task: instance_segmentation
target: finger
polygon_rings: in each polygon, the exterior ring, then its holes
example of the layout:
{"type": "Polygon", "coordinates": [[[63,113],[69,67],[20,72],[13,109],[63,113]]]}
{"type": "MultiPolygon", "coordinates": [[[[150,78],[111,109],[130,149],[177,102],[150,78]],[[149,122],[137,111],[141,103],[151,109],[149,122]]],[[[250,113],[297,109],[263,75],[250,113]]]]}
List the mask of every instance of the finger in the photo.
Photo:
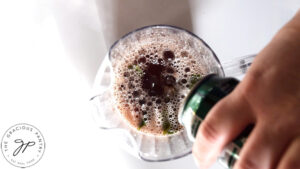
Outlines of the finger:
{"type": "Polygon", "coordinates": [[[225,146],[235,138],[239,135],[246,126],[254,121],[250,107],[245,99],[244,100],[238,92],[234,92],[229,95],[216,104],[213,108],[208,114],[204,121],[200,125],[193,148],[193,153],[200,167],[205,168],[209,167],[215,161],[217,157],[225,146]]]}
{"type": "Polygon", "coordinates": [[[272,128],[273,125],[271,123],[264,121],[263,123],[262,121],[257,123],[254,129],[251,133],[243,147],[240,153],[240,159],[235,163],[234,169],[273,169],[277,164],[282,154],[288,145],[289,141],[291,140],[291,135],[290,137],[288,131],[279,130],[275,131],[274,127],[272,128]]]}
{"type": "Polygon", "coordinates": [[[300,136],[298,137],[291,142],[293,143],[291,143],[281,159],[278,166],[278,169],[300,169],[300,136]]]}

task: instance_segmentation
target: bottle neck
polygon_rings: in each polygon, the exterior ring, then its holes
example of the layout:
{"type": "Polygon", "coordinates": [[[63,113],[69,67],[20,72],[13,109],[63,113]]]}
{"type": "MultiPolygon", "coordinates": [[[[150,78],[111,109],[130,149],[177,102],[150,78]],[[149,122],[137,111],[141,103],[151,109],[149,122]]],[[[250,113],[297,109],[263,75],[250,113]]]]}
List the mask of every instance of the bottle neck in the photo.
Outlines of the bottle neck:
{"type": "Polygon", "coordinates": [[[232,78],[226,78],[220,77],[215,74],[210,74],[204,78],[195,85],[186,99],[180,112],[179,117],[179,121],[184,125],[188,132],[189,138],[192,140],[194,140],[196,136],[198,128],[201,123],[205,118],[210,109],[220,100],[231,92],[236,86],[240,82],[236,79],[232,78]]]}

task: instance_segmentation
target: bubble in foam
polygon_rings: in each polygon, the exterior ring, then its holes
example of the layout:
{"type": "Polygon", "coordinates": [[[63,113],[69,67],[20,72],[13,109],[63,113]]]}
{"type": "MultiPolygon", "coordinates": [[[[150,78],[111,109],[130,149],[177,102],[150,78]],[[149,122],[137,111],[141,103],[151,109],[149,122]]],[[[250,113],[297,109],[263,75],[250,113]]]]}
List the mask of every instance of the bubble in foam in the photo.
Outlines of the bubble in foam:
{"type": "MultiPolygon", "coordinates": [[[[161,99],[157,99],[156,102],[158,104],[162,103],[161,102],[161,99]]],[[[159,107],[158,107],[159,109],[161,108],[159,107]]]]}
{"type": "Polygon", "coordinates": [[[182,83],[184,84],[188,82],[187,81],[186,79],[182,79],[181,82],[182,83]]]}

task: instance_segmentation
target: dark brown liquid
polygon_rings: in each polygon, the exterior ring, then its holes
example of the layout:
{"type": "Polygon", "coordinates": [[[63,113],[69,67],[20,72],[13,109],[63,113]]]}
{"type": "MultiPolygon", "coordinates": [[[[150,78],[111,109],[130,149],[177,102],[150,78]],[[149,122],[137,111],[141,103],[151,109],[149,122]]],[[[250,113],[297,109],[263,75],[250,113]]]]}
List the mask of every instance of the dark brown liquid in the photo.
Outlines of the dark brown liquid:
{"type": "Polygon", "coordinates": [[[150,63],[150,65],[149,63],[144,71],[144,74],[142,78],[142,89],[144,89],[149,95],[150,96],[162,96],[164,93],[164,80],[162,75],[165,69],[165,66],[157,64],[154,64],[150,63]]]}
{"type": "Polygon", "coordinates": [[[163,56],[166,61],[173,60],[175,57],[173,51],[165,51],[163,54],[163,56]]]}
{"type": "Polygon", "coordinates": [[[142,89],[146,91],[147,92],[149,96],[158,96],[160,97],[164,95],[165,93],[165,88],[167,87],[171,87],[175,85],[176,81],[175,77],[174,77],[171,75],[165,75],[165,73],[174,72],[172,68],[170,68],[166,69],[166,66],[158,64],[156,64],[148,63],[144,71],[144,74],[142,78],[142,89]]]}

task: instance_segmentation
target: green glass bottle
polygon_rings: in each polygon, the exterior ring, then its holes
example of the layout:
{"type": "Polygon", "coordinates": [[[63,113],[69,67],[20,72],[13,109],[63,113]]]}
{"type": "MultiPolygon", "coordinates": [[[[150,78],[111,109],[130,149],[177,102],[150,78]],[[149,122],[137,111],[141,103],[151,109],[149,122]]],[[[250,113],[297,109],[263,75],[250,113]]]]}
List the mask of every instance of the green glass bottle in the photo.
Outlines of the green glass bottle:
{"type": "MultiPolygon", "coordinates": [[[[240,82],[234,78],[228,78],[220,77],[215,74],[210,74],[205,77],[197,83],[195,85],[186,98],[181,108],[179,115],[179,120],[182,125],[186,128],[189,137],[191,141],[194,141],[199,127],[209,111],[216,103],[231,92],[236,86],[240,82]]],[[[218,160],[221,164],[227,168],[231,169],[236,161],[239,157],[239,153],[248,135],[251,130],[251,126],[250,126],[242,132],[234,141],[225,147],[218,160]]]]}

